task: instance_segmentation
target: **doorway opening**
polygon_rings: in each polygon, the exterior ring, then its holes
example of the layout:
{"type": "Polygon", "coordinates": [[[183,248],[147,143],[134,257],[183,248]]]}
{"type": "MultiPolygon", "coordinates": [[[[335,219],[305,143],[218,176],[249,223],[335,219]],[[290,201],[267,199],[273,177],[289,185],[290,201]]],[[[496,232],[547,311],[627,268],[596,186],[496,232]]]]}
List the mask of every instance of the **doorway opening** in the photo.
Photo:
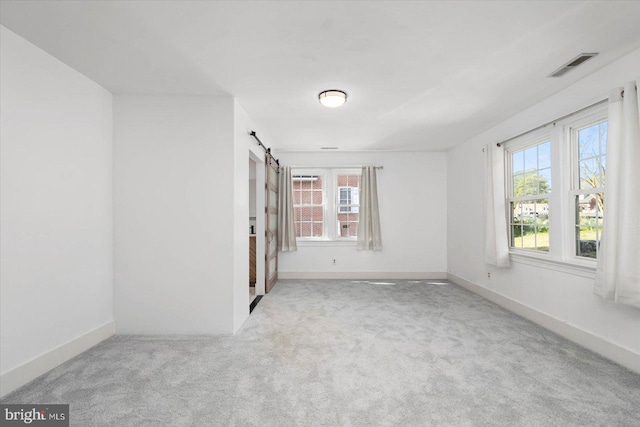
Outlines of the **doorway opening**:
{"type": "Polygon", "coordinates": [[[250,151],[249,158],[249,215],[247,227],[249,242],[249,301],[250,313],[255,307],[265,293],[265,223],[264,212],[266,204],[264,191],[257,190],[265,188],[265,164],[263,160],[250,151]]]}

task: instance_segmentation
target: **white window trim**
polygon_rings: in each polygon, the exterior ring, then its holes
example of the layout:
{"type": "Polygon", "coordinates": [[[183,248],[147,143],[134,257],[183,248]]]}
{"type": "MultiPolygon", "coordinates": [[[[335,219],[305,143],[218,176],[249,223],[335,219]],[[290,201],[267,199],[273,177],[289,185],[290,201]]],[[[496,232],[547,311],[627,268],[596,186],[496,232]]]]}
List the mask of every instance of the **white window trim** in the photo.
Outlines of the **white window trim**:
{"type": "Polygon", "coordinates": [[[542,267],[556,271],[579,276],[591,279],[595,278],[595,266],[589,265],[577,262],[568,262],[556,260],[546,257],[538,257],[527,254],[515,253],[511,253],[510,258],[512,262],[531,266],[542,267]]]}
{"type": "Polygon", "coordinates": [[[323,237],[296,237],[297,245],[302,247],[309,246],[356,246],[357,242],[357,237],[340,237],[337,232],[337,214],[339,198],[339,193],[337,183],[337,176],[342,174],[361,175],[361,168],[319,168],[291,167],[292,175],[318,175],[323,177],[323,237]]]}
{"type": "MultiPolygon", "coordinates": [[[[518,263],[548,268],[575,275],[594,279],[597,260],[575,255],[575,195],[583,191],[574,189],[578,155],[577,144],[571,133],[576,129],[608,119],[607,104],[605,103],[593,107],[511,141],[505,144],[505,170],[506,174],[505,185],[507,219],[510,231],[511,212],[509,203],[512,189],[512,176],[511,153],[544,141],[546,134],[551,143],[552,164],[551,168],[552,188],[549,199],[549,207],[550,249],[548,253],[509,247],[511,261],[518,263]]],[[[601,192],[596,189],[590,189],[589,193],[601,192]]]]}

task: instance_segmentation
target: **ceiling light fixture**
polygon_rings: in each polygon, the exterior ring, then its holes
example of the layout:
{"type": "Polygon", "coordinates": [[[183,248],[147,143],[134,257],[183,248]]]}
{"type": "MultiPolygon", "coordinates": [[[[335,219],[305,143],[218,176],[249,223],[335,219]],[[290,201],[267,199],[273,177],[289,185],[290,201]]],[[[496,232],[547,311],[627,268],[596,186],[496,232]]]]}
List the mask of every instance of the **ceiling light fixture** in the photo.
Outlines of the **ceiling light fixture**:
{"type": "Polygon", "coordinates": [[[330,108],[334,108],[342,106],[346,102],[347,98],[347,94],[345,92],[338,90],[327,90],[322,92],[318,95],[319,101],[322,105],[330,108]]]}

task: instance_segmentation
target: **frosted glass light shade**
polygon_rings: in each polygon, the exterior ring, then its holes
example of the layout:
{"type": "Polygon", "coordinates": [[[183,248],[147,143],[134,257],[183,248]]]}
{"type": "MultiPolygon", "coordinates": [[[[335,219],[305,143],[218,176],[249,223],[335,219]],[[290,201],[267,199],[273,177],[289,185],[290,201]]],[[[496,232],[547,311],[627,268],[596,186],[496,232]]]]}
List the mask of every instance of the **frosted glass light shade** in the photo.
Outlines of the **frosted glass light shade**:
{"type": "Polygon", "coordinates": [[[325,106],[330,108],[334,108],[342,106],[346,102],[347,98],[347,94],[345,92],[337,90],[329,90],[319,93],[319,99],[320,103],[325,106]]]}

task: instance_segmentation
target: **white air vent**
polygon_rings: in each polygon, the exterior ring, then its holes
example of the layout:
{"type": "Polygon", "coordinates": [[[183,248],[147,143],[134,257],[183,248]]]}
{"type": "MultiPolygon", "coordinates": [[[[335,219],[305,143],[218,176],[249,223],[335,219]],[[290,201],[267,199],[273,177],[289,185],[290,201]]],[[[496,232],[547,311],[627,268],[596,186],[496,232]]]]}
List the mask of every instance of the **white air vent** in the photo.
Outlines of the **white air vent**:
{"type": "Polygon", "coordinates": [[[598,53],[582,53],[576,57],[572,59],[549,75],[548,77],[560,77],[592,58],[598,55],[598,53]]]}

